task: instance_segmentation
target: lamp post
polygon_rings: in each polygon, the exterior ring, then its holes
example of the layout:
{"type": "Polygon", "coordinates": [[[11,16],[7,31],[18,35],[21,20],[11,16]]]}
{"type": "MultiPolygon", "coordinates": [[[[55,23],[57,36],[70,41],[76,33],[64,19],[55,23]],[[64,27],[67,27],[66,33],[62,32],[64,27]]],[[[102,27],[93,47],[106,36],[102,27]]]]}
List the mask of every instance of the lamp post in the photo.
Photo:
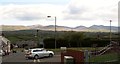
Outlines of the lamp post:
{"type": "Polygon", "coordinates": [[[38,34],[39,30],[37,28],[36,33],[36,37],[38,42],[37,43],[37,47],[39,47],[39,38],[38,34]]]}
{"type": "Polygon", "coordinates": [[[110,20],[110,44],[111,42],[111,36],[112,38],[111,33],[111,24],[112,20],[110,20]]]}
{"type": "MultiPolygon", "coordinates": [[[[55,42],[55,50],[57,46],[56,45],[56,20],[57,20],[56,16],[54,17],[55,23],[55,36],[54,34],[55,42]]],[[[52,16],[47,16],[49,18],[52,16]]]]}

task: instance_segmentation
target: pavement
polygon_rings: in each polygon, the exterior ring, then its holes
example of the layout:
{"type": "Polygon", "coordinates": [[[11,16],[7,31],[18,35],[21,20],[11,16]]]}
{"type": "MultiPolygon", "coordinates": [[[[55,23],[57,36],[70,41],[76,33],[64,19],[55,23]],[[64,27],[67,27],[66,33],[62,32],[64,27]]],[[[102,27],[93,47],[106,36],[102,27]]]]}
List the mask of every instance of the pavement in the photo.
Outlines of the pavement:
{"type": "Polygon", "coordinates": [[[0,56],[0,64],[2,63],[2,56],[0,56]]]}
{"type": "Polygon", "coordinates": [[[49,57],[36,60],[34,59],[26,59],[25,56],[24,52],[18,52],[16,53],[10,53],[10,55],[4,56],[2,59],[2,64],[7,63],[8,64],[9,63],[13,64],[11,63],[20,63],[18,62],[22,63],[20,62],[25,63],[34,62],[38,62],[41,63],[39,62],[43,63],[45,62],[45,63],[49,62],[58,63],[56,62],[61,62],[61,57],[60,53],[55,54],[53,57],[49,57]]]}

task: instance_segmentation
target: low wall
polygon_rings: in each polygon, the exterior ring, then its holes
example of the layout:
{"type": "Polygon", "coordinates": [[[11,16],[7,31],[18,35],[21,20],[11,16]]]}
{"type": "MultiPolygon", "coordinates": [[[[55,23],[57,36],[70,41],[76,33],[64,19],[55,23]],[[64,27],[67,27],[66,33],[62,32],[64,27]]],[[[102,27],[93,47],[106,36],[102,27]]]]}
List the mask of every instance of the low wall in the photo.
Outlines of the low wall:
{"type": "Polygon", "coordinates": [[[64,64],[64,56],[72,56],[74,59],[74,64],[84,64],[84,52],[80,51],[72,50],[66,50],[66,52],[64,51],[65,52],[61,52],[61,64],[64,64]]]}

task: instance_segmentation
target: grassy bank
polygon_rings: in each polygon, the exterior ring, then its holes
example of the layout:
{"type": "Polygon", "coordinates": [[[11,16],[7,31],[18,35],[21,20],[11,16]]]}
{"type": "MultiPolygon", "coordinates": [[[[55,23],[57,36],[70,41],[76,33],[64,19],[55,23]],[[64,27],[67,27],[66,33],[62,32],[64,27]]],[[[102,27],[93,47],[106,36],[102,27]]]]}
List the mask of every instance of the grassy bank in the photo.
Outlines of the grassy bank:
{"type": "Polygon", "coordinates": [[[118,54],[113,52],[114,53],[103,54],[105,55],[94,56],[89,59],[89,62],[108,62],[117,61],[118,59],[118,54]]]}

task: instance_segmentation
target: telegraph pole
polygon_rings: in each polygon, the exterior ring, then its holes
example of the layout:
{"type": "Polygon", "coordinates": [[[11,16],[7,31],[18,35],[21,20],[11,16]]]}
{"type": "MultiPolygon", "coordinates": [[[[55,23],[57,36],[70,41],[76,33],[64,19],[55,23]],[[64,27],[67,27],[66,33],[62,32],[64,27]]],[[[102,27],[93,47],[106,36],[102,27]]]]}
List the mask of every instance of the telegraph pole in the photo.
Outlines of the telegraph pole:
{"type": "Polygon", "coordinates": [[[112,20],[110,20],[110,44],[111,42],[111,36],[112,38],[111,33],[111,24],[112,20]]]}

